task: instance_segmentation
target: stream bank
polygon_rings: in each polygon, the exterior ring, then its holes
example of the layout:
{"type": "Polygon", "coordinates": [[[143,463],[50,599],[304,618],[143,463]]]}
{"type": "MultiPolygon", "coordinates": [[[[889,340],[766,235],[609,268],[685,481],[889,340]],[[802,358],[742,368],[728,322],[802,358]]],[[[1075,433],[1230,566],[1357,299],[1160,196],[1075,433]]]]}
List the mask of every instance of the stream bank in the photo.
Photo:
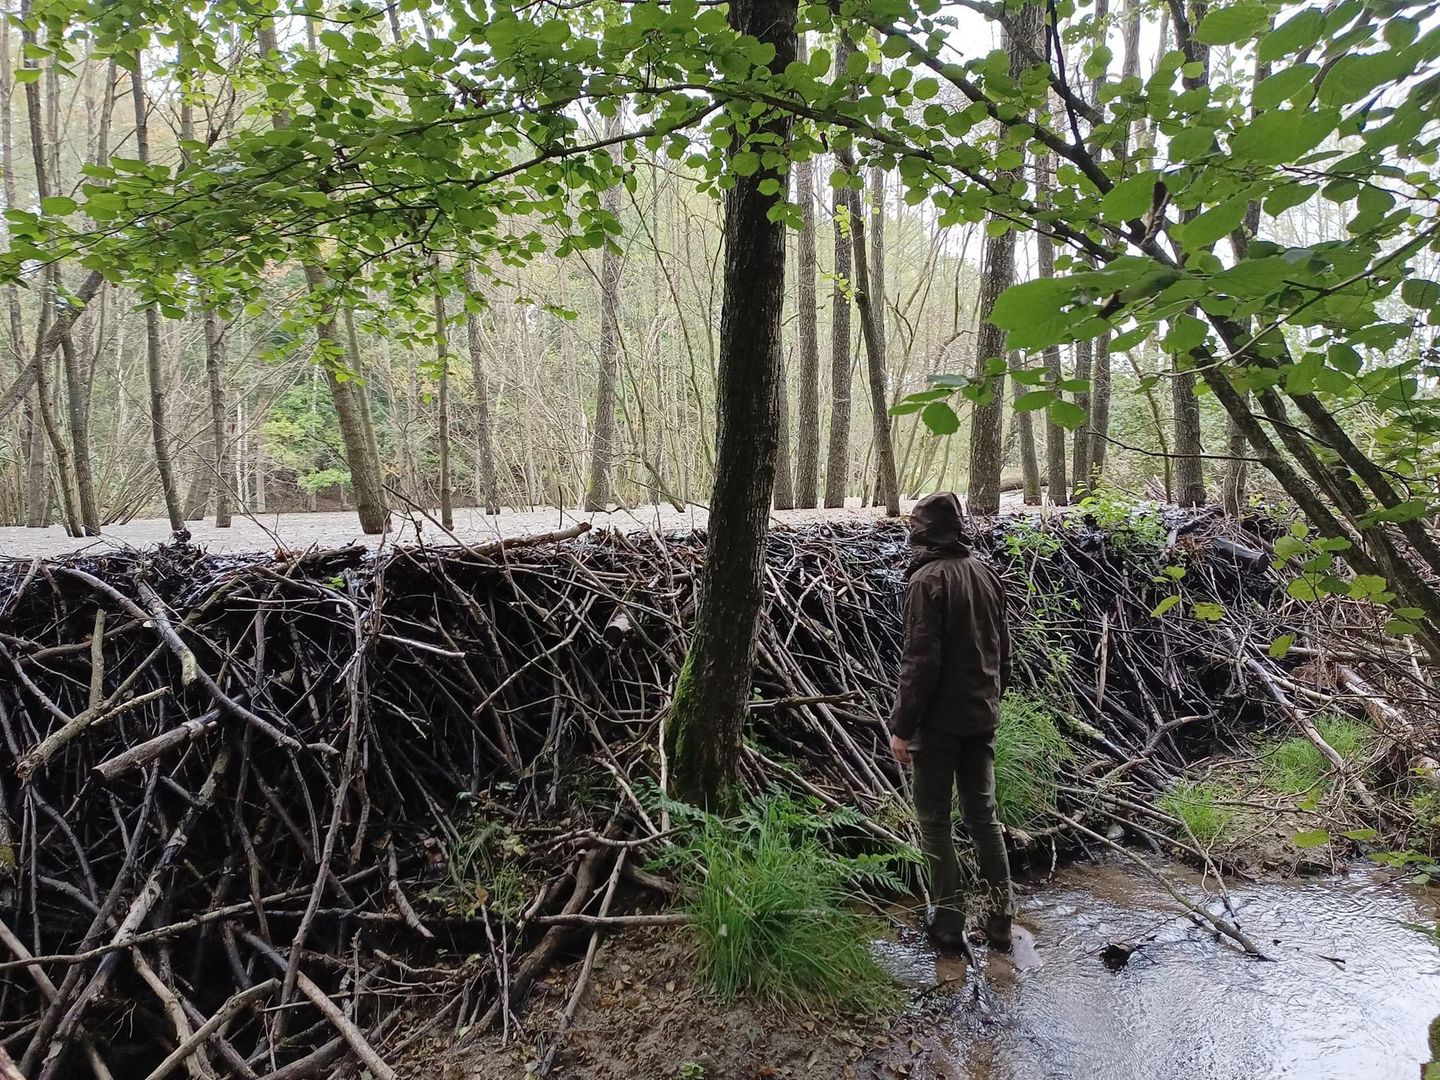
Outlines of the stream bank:
{"type": "MultiPolygon", "coordinates": [[[[1363,867],[1341,876],[1234,885],[1228,892],[1236,921],[1266,948],[1270,962],[1255,961],[1196,926],[1152,880],[1132,864],[1080,863],[1020,886],[1020,918],[1034,933],[1039,966],[1020,971],[1005,957],[981,956],[997,1009],[987,1016],[964,961],[936,954],[917,931],[904,927],[875,946],[905,991],[905,1005],[892,1016],[869,1020],[781,1011],[744,998],[722,1004],[692,983],[684,938],[672,930],[621,934],[606,945],[552,1076],[573,1080],[772,1080],[776,1078],[956,1080],[1148,1080],[1190,1076],[1212,1080],[1303,1077],[1307,1080],[1415,1080],[1428,1057],[1427,1027],[1440,1005],[1440,941],[1416,928],[1438,925],[1440,898],[1363,867]]],[[[405,1065],[402,1076],[448,1080],[509,1080],[534,1074],[546,1041],[522,1036],[503,1048],[493,1036],[455,1048],[439,1036],[405,1065]]],[[[557,969],[533,1002],[529,1030],[551,1030],[573,982],[573,970],[557,969]]],[[[1200,882],[1180,865],[1155,863],[1197,896],[1200,882]]]]}

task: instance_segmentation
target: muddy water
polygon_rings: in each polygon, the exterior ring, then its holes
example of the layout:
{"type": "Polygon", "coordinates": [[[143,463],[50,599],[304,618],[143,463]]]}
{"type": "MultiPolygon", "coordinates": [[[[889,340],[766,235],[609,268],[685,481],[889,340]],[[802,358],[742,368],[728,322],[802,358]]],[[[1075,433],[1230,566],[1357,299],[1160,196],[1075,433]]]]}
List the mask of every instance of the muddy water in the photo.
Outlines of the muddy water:
{"type": "Polygon", "coordinates": [[[1025,888],[1020,919],[1034,930],[1036,967],[1021,971],[1002,957],[983,959],[997,1014],[987,1020],[962,963],[937,956],[914,936],[883,948],[887,961],[935,1015],[933,1033],[918,1039],[912,1077],[988,1080],[1125,1080],[1304,1078],[1308,1080],[1416,1080],[1427,1057],[1426,1030],[1440,1009],[1440,947],[1404,923],[1436,923],[1436,900],[1365,873],[1335,879],[1232,887],[1230,897],[1239,923],[1274,960],[1270,964],[1249,959],[1192,924],[1158,886],[1134,867],[1092,866],[1067,869],[1043,885],[1025,888]],[[1135,949],[1127,963],[1113,971],[1100,956],[1112,944],[1135,949]]]}

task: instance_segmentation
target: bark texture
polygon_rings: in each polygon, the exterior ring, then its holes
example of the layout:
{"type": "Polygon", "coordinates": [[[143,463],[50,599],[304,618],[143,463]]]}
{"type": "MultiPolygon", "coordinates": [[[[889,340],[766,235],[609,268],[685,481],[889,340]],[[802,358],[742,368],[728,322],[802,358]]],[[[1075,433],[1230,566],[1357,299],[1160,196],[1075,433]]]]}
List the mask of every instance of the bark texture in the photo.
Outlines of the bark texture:
{"type": "Polygon", "coordinates": [[[866,246],[866,211],[861,194],[851,191],[851,212],[855,274],[854,295],[861,322],[867,358],[867,370],[872,419],[872,436],[877,475],[879,501],[885,503],[888,517],[899,517],[900,511],[898,479],[888,411],[888,386],[885,336],[880,326],[884,310],[877,311],[877,295],[869,271],[870,256],[866,246]]]}
{"type": "MultiPolygon", "coordinates": [[[[847,191],[833,191],[832,196],[832,218],[834,234],[834,266],[832,300],[831,352],[831,405],[824,498],[824,507],[840,507],[844,505],[849,485],[851,402],[851,306],[850,283],[852,271],[852,240],[848,217],[849,200],[847,191]]],[[[842,77],[853,46],[842,36],[835,52],[834,69],[837,78],[842,77]]]]}
{"type": "MultiPolygon", "coordinates": [[[[1003,459],[1002,448],[1006,407],[1005,373],[987,374],[991,361],[1005,362],[1004,333],[992,324],[991,317],[996,300],[1014,281],[1015,235],[1010,229],[998,236],[986,236],[984,256],[985,269],[980,286],[979,309],[980,325],[976,340],[974,375],[987,381],[985,398],[974,405],[970,432],[969,455],[968,508],[972,514],[990,514],[998,510],[1003,459]]],[[[1041,7],[1028,4],[1013,18],[1007,40],[1012,75],[1018,78],[1028,65],[1027,52],[1022,43],[1035,41],[1041,31],[1041,7]]],[[[1024,164],[997,177],[997,183],[1004,185],[1020,182],[1024,164]]]]}
{"type": "Polygon", "coordinates": [[[488,514],[498,514],[500,510],[494,452],[490,396],[479,317],[474,308],[480,294],[477,277],[473,267],[467,263],[463,269],[466,295],[466,318],[467,344],[471,369],[476,419],[476,450],[477,498],[488,514]]]}
{"type": "MultiPolygon", "coordinates": [[[[763,596],[762,569],[774,477],[785,254],[784,226],[768,218],[777,196],[760,193],[765,179],[780,179],[766,168],[750,176],[737,176],[725,204],[725,257],[717,385],[717,454],[706,558],[699,583],[700,601],[694,636],[681,672],[665,734],[673,794],[694,804],[724,809],[733,803],[754,659],[756,628],[763,596]]],[[[795,59],[796,0],[733,0],[727,15],[732,28],[775,46],[770,69],[779,74],[795,59]]],[[[787,113],[766,116],[759,129],[784,144],[792,122],[787,113]]]]}
{"type": "MultiPolygon", "coordinates": [[[[599,358],[589,480],[585,503],[587,511],[604,510],[612,500],[612,476],[615,456],[616,424],[616,403],[620,348],[618,313],[620,300],[621,256],[612,238],[607,240],[601,255],[599,358]]],[[[618,218],[621,202],[620,187],[606,189],[602,199],[605,209],[618,218]]],[[[607,120],[605,138],[615,138],[621,134],[621,116],[618,112],[607,120]]]]}

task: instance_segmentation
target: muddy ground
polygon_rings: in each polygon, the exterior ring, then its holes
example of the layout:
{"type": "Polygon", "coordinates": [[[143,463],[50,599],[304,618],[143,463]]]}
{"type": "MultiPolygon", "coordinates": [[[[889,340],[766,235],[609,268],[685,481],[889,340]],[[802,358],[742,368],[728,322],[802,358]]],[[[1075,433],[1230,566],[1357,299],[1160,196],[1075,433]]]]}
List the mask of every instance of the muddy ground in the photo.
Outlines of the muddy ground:
{"type": "MultiPolygon", "coordinates": [[[[671,927],[615,936],[603,947],[580,1011],[549,1076],[563,1080],[1033,1080],[1164,1080],[1182,1076],[1218,1080],[1295,1077],[1311,1080],[1415,1080],[1430,1055],[1427,1030],[1440,1004],[1440,897],[1367,868],[1324,877],[1232,884],[1226,898],[1210,893],[1216,912],[1226,909],[1268,951],[1268,963],[1246,957],[1185,917],[1152,878],[1127,863],[1072,866],[1021,888],[1021,919],[1035,931],[1034,950],[1022,963],[981,955],[994,1008],[984,1008],[963,961],[937,956],[912,928],[881,935],[876,952],[896,977],[903,1004],[881,1018],[808,1015],[748,999],[722,1005],[693,981],[690,945],[671,927]]],[[[400,1071],[407,1080],[521,1080],[534,1074],[548,1044],[531,1034],[512,1041],[447,1034],[429,1039],[400,1071]]],[[[577,963],[553,970],[524,1014],[528,1033],[553,1030],[571,992],[577,963]]],[[[1204,896],[1204,881],[1181,866],[1156,861],[1193,896],[1204,896]]]]}

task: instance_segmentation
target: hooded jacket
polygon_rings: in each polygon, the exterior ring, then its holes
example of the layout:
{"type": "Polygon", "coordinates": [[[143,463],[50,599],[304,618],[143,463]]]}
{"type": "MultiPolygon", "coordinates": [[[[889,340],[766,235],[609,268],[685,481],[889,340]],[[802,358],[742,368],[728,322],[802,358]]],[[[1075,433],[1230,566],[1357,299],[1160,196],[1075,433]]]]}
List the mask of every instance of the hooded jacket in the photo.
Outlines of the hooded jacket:
{"type": "Polygon", "coordinates": [[[963,513],[954,493],[937,493],[919,501],[912,512],[910,542],[913,550],[905,601],[905,632],[897,695],[889,724],[892,734],[904,739],[924,738],[927,733],[960,738],[990,734],[998,727],[1000,699],[1010,680],[1011,652],[1004,590],[998,575],[989,565],[974,557],[962,539],[963,513]]]}

